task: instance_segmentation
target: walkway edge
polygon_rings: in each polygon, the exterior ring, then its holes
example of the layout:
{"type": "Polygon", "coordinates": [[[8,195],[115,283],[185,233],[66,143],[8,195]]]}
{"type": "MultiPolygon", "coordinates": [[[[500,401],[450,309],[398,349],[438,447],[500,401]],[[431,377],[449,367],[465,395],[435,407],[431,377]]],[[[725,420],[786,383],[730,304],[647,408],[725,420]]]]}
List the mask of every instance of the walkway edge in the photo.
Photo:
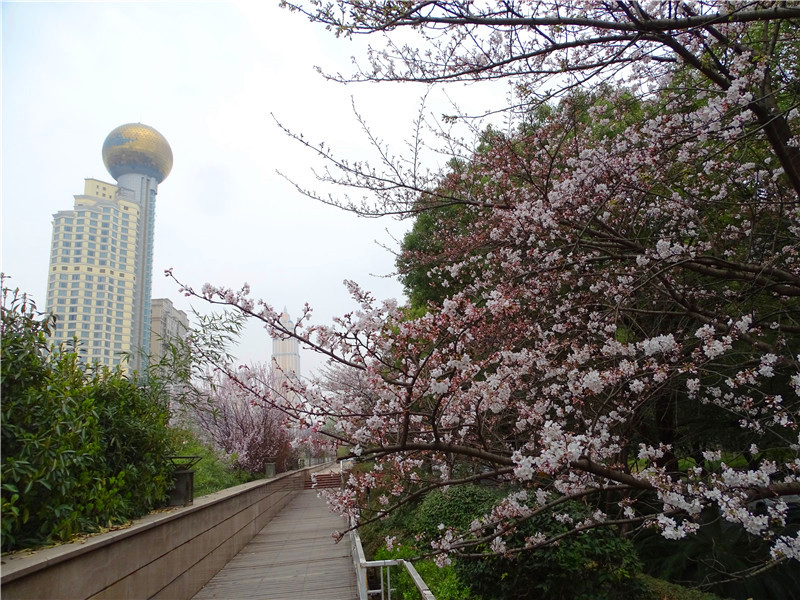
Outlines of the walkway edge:
{"type": "Polygon", "coordinates": [[[126,528],[90,537],[80,541],[32,552],[21,552],[3,556],[0,571],[0,591],[4,599],[29,598],[73,599],[134,597],[147,599],[164,593],[172,598],[190,598],[276,514],[303,486],[305,479],[321,467],[310,467],[271,479],[252,482],[196,499],[193,505],[148,515],[126,528]]]}

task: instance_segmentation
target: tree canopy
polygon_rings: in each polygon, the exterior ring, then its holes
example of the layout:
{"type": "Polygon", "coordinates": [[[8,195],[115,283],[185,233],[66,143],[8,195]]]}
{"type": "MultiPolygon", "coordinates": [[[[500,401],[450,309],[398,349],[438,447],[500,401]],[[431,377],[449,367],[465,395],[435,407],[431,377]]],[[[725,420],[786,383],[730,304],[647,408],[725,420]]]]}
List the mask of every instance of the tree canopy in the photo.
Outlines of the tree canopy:
{"type": "Polygon", "coordinates": [[[420,178],[413,161],[396,161],[383,152],[376,167],[337,159],[325,146],[316,150],[333,161],[325,178],[373,194],[362,201],[341,198],[340,205],[366,215],[431,213],[417,221],[418,240],[407,238],[400,264],[427,303],[425,315],[408,311],[349,283],[358,308],[329,326],[311,324],[310,309],[290,332],[280,324],[278,311],[240,291],[211,285],[183,290],[263,321],[270,332],[294,336],[350,373],[348,385],[318,386],[297,380],[281,408],[310,424],[335,421],[330,436],[370,464],[369,472],[351,478],[346,491],[330,493],[330,503],[343,512],[376,519],[438,487],[491,480],[507,490],[504,499],[465,529],[445,522],[428,550],[440,558],[496,553],[508,556],[557,543],[563,536],[601,528],[654,529],[670,540],[693,535],[718,517],[769,543],[771,561],[800,560],[800,536],[788,523],[787,496],[800,495],[800,203],[798,8],[779,2],[728,3],[722,2],[387,2],[340,1],[289,5],[344,35],[368,33],[387,37],[351,79],[435,81],[513,77],[518,91],[516,128],[492,136],[439,174],[420,178]],[[517,527],[544,517],[571,524],[566,534],[545,528],[521,538],[517,527]],[[387,491],[378,509],[367,504],[368,493],[379,484],[387,491]],[[403,28],[412,30],[418,45],[394,41],[403,28]],[[570,515],[574,500],[593,510],[570,515]]]}

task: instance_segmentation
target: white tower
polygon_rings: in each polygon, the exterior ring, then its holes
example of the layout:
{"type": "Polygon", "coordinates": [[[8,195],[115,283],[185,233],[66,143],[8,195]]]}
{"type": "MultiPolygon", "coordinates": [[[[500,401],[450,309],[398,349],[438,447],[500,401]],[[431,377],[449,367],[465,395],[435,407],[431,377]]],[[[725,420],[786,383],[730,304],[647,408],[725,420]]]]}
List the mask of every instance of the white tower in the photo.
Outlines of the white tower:
{"type": "MultiPolygon", "coordinates": [[[[280,390],[283,382],[288,377],[300,374],[300,364],[299,343],[296,339],[288,337],[274,337],[272,340],[272,354],[273,368],[275,379],[275,387],[280,390]]],[[[291,320],[288,313],[285,308],[280,317],[280,322],[285,328],[290,330],[294,328],[294,324],[291,320]]]]}

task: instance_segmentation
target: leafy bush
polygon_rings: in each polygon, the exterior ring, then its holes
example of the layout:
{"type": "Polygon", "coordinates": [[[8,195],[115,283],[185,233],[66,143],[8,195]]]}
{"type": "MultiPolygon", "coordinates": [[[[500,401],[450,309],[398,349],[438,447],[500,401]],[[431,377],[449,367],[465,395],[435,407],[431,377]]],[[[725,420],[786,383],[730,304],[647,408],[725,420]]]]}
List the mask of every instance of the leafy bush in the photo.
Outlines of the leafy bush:
{"type": "Polygon", "coordinates": [[[27,298],[4,288],[2,311],[2,448],[2,547],[3,551],[68,539],[78,533],[92,531],[144,514],[163,501],[172,482],[171,451],[167,427],[170,412],[160,386],[145,387],[127,379],[121,371],[82,365],[75,353],[49,348],[47,339],[53,324],[51,317],[41,317],[27,298]]]}
{"type": "Polygon", "coordinates": [[[394,537],[399,544],[409,546],[414,544],[414,536],[417,531],[417,513],[419,502],[405,504],[379,520],[359,528],[359,532],[362,542],[363,549],[366,557],[371,558],[376,557],[381,550],[385,548],[385,537],[394,537]]]}
{"type": "MultiPolygon", "coordinates": [[[[767,569],[757,568],[770,560],[770,541],[749,534],[740,526],[723,520],[716,510],[708,509],[703,514],[703,525],[695,535],[681,540],[667,540],[653,530],[643,531],[634,541],[647,573],[659,578],[687,585],[700,585],[721,596],[738,600],[746,600],[750,598],[795,598],[800,587],[800,571],[792,560],[776,563],[767,569]],[[738,574],[740,578],[733,578],[730,574],[738,574]],[[719,539],[724,539],[726,543],[720,544],[719,539]]],[[[790,504],[786,516],[785,535],[794,536],[800,531],[800,505],[790,504]]]]}
{"type": "MultiPolygon", "coordinates": [[[[479,559],[460,559],[454,563],[460,578],[485,599],[517,599],[535,597],[545,599],[608,600],[640,598],[643,586],[637,576],[640,568],[636,554],[631,544],[610,531],[596,530],[563,539],[558,545],[532,550],[512,558],[488,555],[479,559]]],[[[553,527],[553,522],[543,522],[538,525],[553,527]]],[[[561,533],[552,530],[551,534],[561,533]]]]}
{"type": "Polygon", "coordinates": [[[415,515],[416,533],[427,535],[429,539],[438,537],[440,533],[438,526],[442,524],[459,529],[468,529],[471,522],[476,518],[491,510],[500,495],[497,489],[472,485],[452,486],[446,490],[436,490],[426,495],[415,515]]]}
{"type": "MultiPolygon", "coordinates": [[[[557,544],[534,550],[510,558],[490,553],[488,549],[479,547],[476,551],[484,550],[488,553],[477,559],[460,558],[453,563],[459,579],[475,593],[486,599],[512,599],[533,597],[584,600],[608,600],[638,598],[643,587],[637,576],[640,570],[638,558],[631,543],[619,537],[615,530],[597,529],[564,538],[557,544]]],[[[417,513],[420,532],[432,537],[439,523],[464,528],[491,508],[498,493],[494,490],[472,486],[458,486],[443,492],[433,492],[426,497],[417,513]]],[[[532,519],[520,524],[510,543],[523,545],[525,537],[541,532],[550,537],[568,531],[569,526],[560,524],[548,515],[532,519]]],[[[578,519],[586,512],[586,508],[578,503],[574,503],[565,510],[578,519]]]]}
{"type": "MultiPolygon", "coordinates": [[[[483,598],[508,600],[535,597],[543,599],[598,600],[617,600],[639,598],[642,592],[642,582],[638,579],[639,563],[632,545],[609,530],[597,530],[562,539],[559,544],[523,553],[513,558],[496,555],[487,555],[479,559],[461,559],[453,563],[461,579],[483,598]]],[[[553,528],[553,522],[543,521],[536,524],[553,528]]],[[[562,532],[550,531],[550,535],[562,532]]],[[[526,528],[530,534],[533,528],[526,528]]]]}
{"type": "Polygon", "coordinates": [[[193,467],[194,473],[194,497],[198,497],[235,486],[253,480],[253,476],[248,472],[235,468],[233,459],[224,456],[213,448],[199,441],[193,433],[186,429],[177,429],[173,431],[176,452],[181,456],[198,456],[202,459],[193,467]]]}
{"type": "MultiPolygon", "coordinates": [[[[469,588],[459,578],[453,566],[438,567],[432,560],[421,560],[413,563],[415,568],[434,595],[437,600],[470,600],[478,598],[472,594],[469,588]]],[[[420,596],[416,587],[404,567],[393,567],[391,576],[392,598],[399,598],[403,600],[417,600],[420,596]]],[[[374,556],[376,560],[394,559],[399,558],[409,559],[415,557],[416,552],[409,547],[401,546],[390,551],[385,548],[379,549],[374,556]]]]}
{"type": "MultiPolygon", "coordinates": [[[[598,529],[562,539],[558,544],[527,552],[511,558],[493,554],[480,547],[475,550],[488,552],[477,559],[460,558],[441,570],[431,561],[418,561],[415,566],[438,599],[447,598],[517,599],[533,597],[571,600],[608,600],[644,598],[645,585],[640,576],[640,564],[634,547],[612,530],[598,529]]],[[[393,513],[380,523],[372,524],[361,531],[365,549],[374,548],[375,559],[418,556],[430,550],[429,541],[440,536],[439,524],[466,530],[472,521],[488,512],[502,495],[501,490],[473,485],[461,485],[431,492],[418,505],[410,505],[393,513]],[[396,536],[399,547],[390,552],[383,548],[384,536],[396,536]]],[[[569,525],[562,525],[547,515],[520,524],[510,543],[522,542],[525,537],[541,531],[550,537],[567,531],[569,525]]],[[[393,574],[393,588],[396,581],[400,593],[415,597],[413,583],[393,574]]],[[[577,502],[563,509],[579,519],[586,515],[587,508],[577,502]]]]}
{"type": "Polygon", "coordinates": [[[680,586],[666,581],[645,575],[639,575],[644,587],[643,599],[650,600],[720,600],[720,597],[714,594],[680,586]]]}
{"type": "MultiPolygon", "coordinates": [[[[377,521],[360,528],[360,534],[366,557],[375,557],[385,545],[385,538],[389,536],[394,537],[398,544],[408,547],[417,547],[419,537],[425,545],[429,539],[439,536],[438,524],[455,522],[468,525],[474,517],[482,514],[493,506],[498,495],[497,491],[490,488],[471,485],[451,487],[446,491],[436,490],[429,493],[422,499],[407,503],[377,521]],[[440,501],[446,496],[448,501],[440,501]]],[[[377,492],[371,500],[371,507],[374,512],[381,511],[385,508],[376,501],[377,492]]],[[[371,466],[366,463],[356,463],[354,471],[368,472],[371,466]]],[[[430,551],[430,546],[423,546],[418,554],[430,551]]]]}

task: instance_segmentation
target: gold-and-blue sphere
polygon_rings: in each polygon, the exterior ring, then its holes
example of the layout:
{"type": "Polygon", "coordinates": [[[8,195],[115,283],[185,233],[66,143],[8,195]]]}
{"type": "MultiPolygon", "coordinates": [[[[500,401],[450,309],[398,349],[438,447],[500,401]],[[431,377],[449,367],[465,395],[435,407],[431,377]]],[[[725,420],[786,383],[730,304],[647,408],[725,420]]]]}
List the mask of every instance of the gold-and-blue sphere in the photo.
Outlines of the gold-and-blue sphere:
{"type": "Polygon", "coordinates": [[[171,149],[163,135],[153,128],[139,123],[129,123],[116,128],[106,137],[102,150],[102,155],[105,166],[114,179],[118,180],[121,175],[133,173],[154,177],[160,184],[169,174],[173,164],[173,157],[171,149]]]}

